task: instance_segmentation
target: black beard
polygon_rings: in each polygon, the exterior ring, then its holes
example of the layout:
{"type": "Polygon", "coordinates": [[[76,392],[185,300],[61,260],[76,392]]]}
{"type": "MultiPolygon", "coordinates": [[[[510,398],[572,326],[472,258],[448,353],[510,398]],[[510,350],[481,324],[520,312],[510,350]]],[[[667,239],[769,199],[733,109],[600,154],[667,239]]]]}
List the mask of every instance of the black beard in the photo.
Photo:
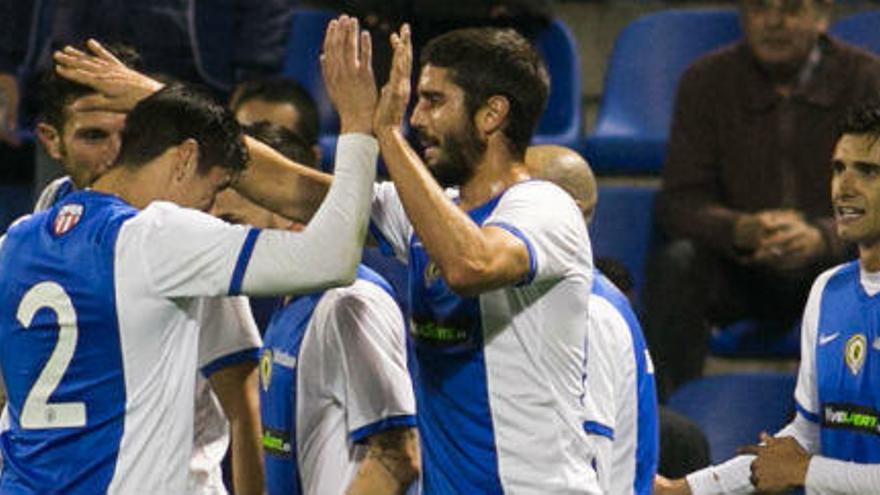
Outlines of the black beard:
{"type": "Polygon", "coordinates": [[[461,132],[447,136],[442,146],[439,160],[433,165],[428,168],[433,176],[442,187],[446,188],[460,186],[466,183],[473,177],[476,165],[486,150],[486,143],[479,140],[476,129],[472,122],[468,121],[465,129],[461,132]]]}

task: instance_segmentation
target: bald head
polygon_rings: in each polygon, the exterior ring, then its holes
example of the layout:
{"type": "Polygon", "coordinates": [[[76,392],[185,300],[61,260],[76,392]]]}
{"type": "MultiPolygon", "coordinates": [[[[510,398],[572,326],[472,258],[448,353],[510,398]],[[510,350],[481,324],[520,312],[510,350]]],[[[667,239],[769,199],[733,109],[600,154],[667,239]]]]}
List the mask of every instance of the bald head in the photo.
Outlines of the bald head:
{"type": "Polygon", "coordinates": [[[531,176],[555,183],[572,196],[582,213],[586,222],[589,223],[598,199],[596,180],[588,163],[580,154],[569,148],[555,145],[538,145],[527,148],[525,161],[531,176]]]}

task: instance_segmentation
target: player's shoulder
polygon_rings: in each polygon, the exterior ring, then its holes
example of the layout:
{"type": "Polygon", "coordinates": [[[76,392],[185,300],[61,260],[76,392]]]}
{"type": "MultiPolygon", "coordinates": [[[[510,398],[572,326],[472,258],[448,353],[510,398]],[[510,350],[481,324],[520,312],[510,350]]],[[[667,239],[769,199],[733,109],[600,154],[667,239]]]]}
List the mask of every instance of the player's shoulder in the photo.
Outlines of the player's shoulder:
{"type": "Polygon", "coordinates": [[[829,285],[834,286],[847,283],[858,280],[860,273],[860,266],[859,261],[856,260],[840,264],[827,269],[818,275],[814,281],[811,292],[817,295],[823,292],[829,285]]]}
{"type": "Polygon", "coordinates": [[[46,210],[75,190],[75,187],[70,176],[63,176],[52,181],[42,190],[34,207],[35,212],[46,210]]]}
{"type": "Polygon", "coordinates": [[[227,224],[223,221],[213,216],[198,210],[184,207],[168,201],[154,201],[145,208],[139,212],[133,220],[132,226],[164,231],[169,234],[173,233],[175,228],[219,227],[227,224]]]}

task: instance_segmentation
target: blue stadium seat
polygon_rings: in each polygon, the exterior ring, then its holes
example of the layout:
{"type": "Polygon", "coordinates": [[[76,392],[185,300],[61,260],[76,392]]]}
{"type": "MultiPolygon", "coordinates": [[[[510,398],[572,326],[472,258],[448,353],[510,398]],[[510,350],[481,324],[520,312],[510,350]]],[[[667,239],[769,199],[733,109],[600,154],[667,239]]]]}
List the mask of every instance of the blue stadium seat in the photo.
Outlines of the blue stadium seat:
{"type": "Polygon", "coordinates": [[[620,261],[630,272],[635,283],[636,305],[638,305],[638,296],[644,283],[644,273],[646,257],[654,241],[654,225],[653,214],[655,197],[658,189],[658,185],[610,185],[600,184],[598,192],[599,199],[590,230],[594,258],[609,257],[620,261]]]}
{"type": "Polygon", "coordinates": [[[849,43],[856,45],[880,55],[880,10],[875,9],[851,15],[840,19],[833,23],[829,31],[833,35],[849,43]]]}
{"type": "Polygon", "coordinates": [[[576,148],[581,137],[582,122],[580,97],[581,91],[580,65],[577,44],[570,30],[561,20],[557,19],[538,37],[537,46],[544,59],[551,77],[551,86],[547,105],[532,140],[534,144],[557,144],[576,148]]]}
{"type": "Polygon", "coordinates": [[[292,16],[291,26],[282,71],[283,75],[299,82],[310,94],[316,102],[321,126],[319,138],[324,167],[332,163],[339,127],[339,120],[325,89],[321,74],[319,58],[321,51],[326,24],[338,14],[334,11],[314,9],[295,10],[292,16]]]}
{"type": "Polygon", "coordinates": [[[800,322],[786,331],[781,331],[772,322],[748,319],[735,322],[721,329],[717,329],[712,332],[709,341],[710,354],[717,356],[732,358],[765,358],[798,359],[800,354],[800,322]]]}
{"type": "Polygon", "coordinates": [[[795,411],[793,396],[795,381],[794,375],[779,373],[756,373],[752,374],[730,374],[705,377],[685,384],[673,393],[667,404],[670,408],[684,415],[698,424],[707,436],[710,445],[712,464],[719,463],[735,455],[737,447],[756,443],[759,433],[763,431],[774,433],[790,421],[795,411]]]}
{"type": "Polygon", "coordinates": [[[676,89],[681,75],[694,60],[708,52],[741,37],[737,11],[733,9],[673,9],[644,16],[629,24],[617,38],[609,63],[604,85],[604,91],[594,132],[586,140],[583,152],[598,173],[659,173],[664,160],[676,89]]]}

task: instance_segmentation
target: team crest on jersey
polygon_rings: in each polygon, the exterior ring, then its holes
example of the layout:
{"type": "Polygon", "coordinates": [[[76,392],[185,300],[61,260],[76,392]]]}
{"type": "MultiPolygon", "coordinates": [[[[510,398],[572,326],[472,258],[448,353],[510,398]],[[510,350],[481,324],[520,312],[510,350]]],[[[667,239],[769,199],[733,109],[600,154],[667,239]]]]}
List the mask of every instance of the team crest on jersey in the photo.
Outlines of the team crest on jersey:
{"type": "Polygon", "coordinates": [[[429,261],[425,269],[424,274],[424,282],[426,287],[431,286],[440,276],[440,271],[437,265],[433,261],[429,261]]]}
{"type": "Polygon", "coordinates": [[[866,358],[867,350],[868,350],[866,337],[862,334],[855,334],[847,340],[844,350],[845,363],[853,375],[857,375],[863,366],[866,358]]]}
{"type": "Polygon", "coordinates": [[[268,391],[272,375],[273,352],[268,348],[263,351],[260,360],[260,383],[264,391],[268,391]]]}
{"type": "Polygon", "coordinates": [[[53,226],[53,231],[56,236],[62,235],[70,231],[79,221],[82,215],[84,209],[82,204],[74,203],[73,203],[62,206],[55,219],[53,226]]]}

